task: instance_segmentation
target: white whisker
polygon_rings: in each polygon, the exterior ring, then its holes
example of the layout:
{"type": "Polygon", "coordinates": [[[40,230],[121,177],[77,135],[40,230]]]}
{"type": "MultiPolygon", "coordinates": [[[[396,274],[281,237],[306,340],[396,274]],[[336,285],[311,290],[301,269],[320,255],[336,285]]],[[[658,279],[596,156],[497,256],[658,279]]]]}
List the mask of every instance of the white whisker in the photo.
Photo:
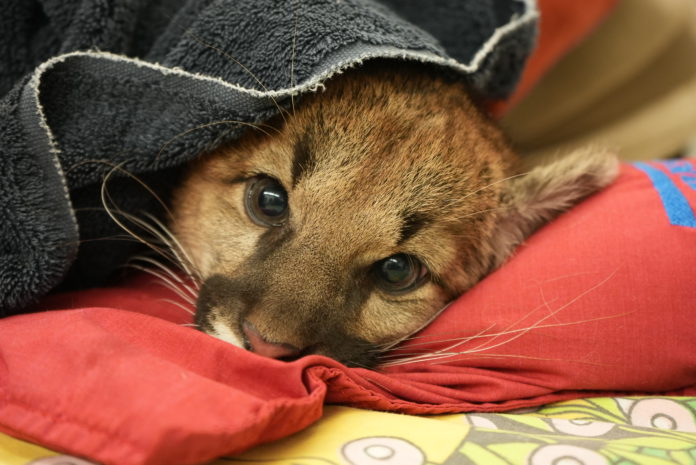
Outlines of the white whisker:
{"type": "Polygon", "coordinates": [[[443,312],[452,304],[449,302],[432,315],[430,318],[417,328],[409,335],[406,335],[395,340],[380,346],[381,351],[386,351],[396,346],[405,340],[409,339],[411,337],[410,335],[417,333],[423,329],[427,326],[443,312]]]}
{"type": "MultiPolygon", "coordinates": [[[[177,134],[163,144],[156,156],[154,160],[159,160],[162,154],[167,148],[167,147],[178,139],[196,131],[215,126],[222,125],[230,125],[235,124],[253,128],[261,132],[270,137],[269,133],[256,124],[237,120],[220,120],[202,124],[181,132],[177,134]]],[[[263,124],[266,128],[277,130],[275,131],[279,133],[277,129],[271,126],[263,124]]]]}
{"type": "Polygon", "coordinates": [[[154,237],[154,240],[148,240],[148,247],[154,251],[160,256],[164,258],[173,265],[181,268],[178,258],[173,252],[172,244],[160,233],[151,225],[150,225],[143,220],[123,211],[115,212],[154,237]],[[154,244],[158,243],[166,248],[159,247],[154,244]]]}
{"type": "Polygon", "coordinates": [[[473,338],[482,334],[491,329],[496,325],[493,324],[488,327],[482,330],[474,336],[465,337],[458,342],[442,349],[435,351],[409,357],[395,361],[386,363],[382,366],[391,366],[395,364],[403,364],[399,362],[406,361],[414,362],[426,358],[434,357],[438,357],[441,355],[447,357],[451,355],[451,353],[447,352],[467,342],[473,338]]]}
{"type": "Polygon", "coordinates": [[[502,183],[519,177],[526,176],[529,172],[524,173],[516,174],[493,182],[487,185],[468,193],[458,200],[465,199],[482,191],[500,183],[502,183]]]}
{"type": "Polygon", "coordinates": [[[194,286],[199,290],[199,284],[200,276],[193,266],[193,261],[188,253],[181,243],[171,230],[164,225],[161,221],[152,215],[146,213],[145,215],[159,227],[170,239],[172,243],[172,253],[178,258],[178,263],[191,278],[192,278],[194,286]]]}
{"type": "MultiPolygon", "coordinates": [[[[464,360],[478,358],[510,358],[523,359],[547,361],[583,364],[595,366],[607,366],[607,364],[592,362],[581,360],[564,359],[528,356],[513,354],[475,354],[471,355],[467,354],[461,354],[463,356],[455,358],[451,358],[445,361],[441,361],[437,360],[432,363],[433,364],[451,363],[464,360]]],[[[455,357],[459,354],[455,354],[451,357],[455,357]]]]}
{"type": "MultiPolygon", "coordinates": [[[[296,9],[294,7],[294,0],[290,0],[291,11],[293,18],[293,28],[292,47],[290,69],[290,87],[294,88],[296,83],[295,82],[294,69],[296,54],[297,25],[296,9]]],[[[290,94],[291,101],[292,115],[293,117],[295,114],[295,109],[294,92],[290,94]]]]}
{"type": "Polygon", "coordinates": [[[194,298],[196,298],[198,294],[196,290],[191,287],[176,273],[172,270],[161,263],[151,258],[144,256],[138,256],[131,259],[132,260],[136,260],[144,262],[155,266],[165,272],[166,274],[177,282],[179,286],[189,292],[190,295],[194,298]]]}
{"type": "MultiPolygon", "coordinates": [[[[107,187],[109,181],[116,171],[124,173],[137,182],[160,203],[170,217],[171,213],[164,203],[149,186],[137,177],[122,168],[124,162],[118,165],[107,164],[113,168],[105,175],[101,187],[101,199],[104,210],[111,219],[132,238],[143,244],[184,272],[191,280],[196,290],[191,289],[188,284],[181,282],[194,298],[197,294],[199,276],[192,264],[188,254],[182,245],[165,225],[152,214],[146,213],[144,214],[153,224],[119,209],[111,197],[107,187]],[[160,244],[165,247],[159,246],[149,238],[144,237],[125,224],[119,217],[130,222],[150,235],[160,244]]],[[[147,259],[143,260],[158,267],[173,279],[180,280],[177,274],[163,264],[153,260],[147,259]]]]}
{"type": "MultiPolygon", "coordinates": [[[[139,241],[159,254],[166,256],[166,252],[160,248],[155,246],[152,242],[145,239],[123,223],[116,215],[109,206],[107,199],[113,201],[108,193],[107,186],[108,181],[113,174],[117,169],[121,169],[121,167],[125,162],[122,163],[112,168],[105,176],[100,189],[101,202],[108,216],[122,229],[131,236],[139,241]]],[[[130,215],[117,209],[117,213],[128,218],[130,215]]]]}
{"type": "Polygon", "coordinates": [[[220,54],[239,66],[245,72],[258,83],[265,92],[269,94],[268,96],[272,101],[278,110],[285,123],[287,123],[284,113],[286,111],[279,105],[277,100],[271,95],[269,90],[255,74],[229,53],[214,45],[207,43],[188,30],[184,33],[189,36],[198,43],[220,54]]]}
{"type": "Polygon", "coordinates": [[[134,264],[130,264],[126,266],[128,266],[156,277],[160,279],[163,282],[157,283],[163,285],[176,293],[180,297],[187,302],[193,305],[195,304],[194,298],[183,291],[172,281],[164,275],[150,268],[145,267],[134,264]]]}
{"type": "MultiPolygon", "coordinates": [[[[160,299],[160,301],[168,303],[176,306],[180,308],[186,312],[191,315],[195,315],[195,311],[185,306],[181,303],[170,299],[160,299]]],[[[198,326],[194,324],[190,325],[196,326],[198,326]]]]}
{"type": "MultiPolygon", "coordinates": [[[[401,365],[422,362],[429,362],[457,356],[468,358],[485,355],[493,357],[498,354],[481,354],[485,352],[500,347],[513,341],[535,329],[581,324],[596,321],[624,316],[629,313],[613,315],[566,323],[547,324],[543,325],[542,323],[572,305],[580,299],[608,282],[618,271],[618,268],[606,278],[578,295],[556,309],[551,310],[548,303],[544,298],[544,303],[522,317],[503,331],[498,333],[491,340],[471,349],[455,352],[448,352],[453,348],[476,338],[494,336],[491,334],[483,334],[485,330],[472,337],[465,338],[458,343],[437,351],[390,361],[380,365],[384,367],[401,365]],[[547,307],[552,311],[527,328],[508,329],[522,322],[541,307],[547,307]],[[491,344],[499,335],[515,334],[511,337],[495,344],[491,344]]],[[[527,357],[520,354],[520,358],[527,357]]]]}

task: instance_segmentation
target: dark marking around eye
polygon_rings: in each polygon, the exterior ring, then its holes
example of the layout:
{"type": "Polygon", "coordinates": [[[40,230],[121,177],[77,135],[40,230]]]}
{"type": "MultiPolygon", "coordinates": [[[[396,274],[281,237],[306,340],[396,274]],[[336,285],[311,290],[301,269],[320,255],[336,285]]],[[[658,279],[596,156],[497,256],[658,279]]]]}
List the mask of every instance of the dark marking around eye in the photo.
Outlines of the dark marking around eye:
{"type": "Polygon", "coordinates": [[[396,245],[400,245],[412,237],[430,222],[430,219],[425,215],[415,212],[411,212],[404,215],[399,235],[396,245]]]}
{"type": "Polygon", "coordinates": [[[247,181],[248,181],[248,176],[245,175],[241,175],[234,178],[227,179],[226,182],[228,184],[236,184],[243,183],[247,181]]]}
{"type": "Polygon", "coordinates": [[[292,240],[294,236],[294,231],[289,228],[272,228],[265,231],[258,239],[255,246],[254,258],[258,260],[266,260],[276,251],[292,240]]]}
{"type": "Polygon", "coordinates": [[[430,277],[430,281],[434,284],[440,287],[445,287],[445,282],[442,278],[437,275],[433,274],[431,274],[430,277]]]}
{"type": "Polygon", "coordinates": [[[306,173],[314,169],[316,162],[311,151],[309,141],[309,136],[303,135],[296,143],[294,147],[294,157],[291,171],[292,179],[292,186],[295,187],[302,177],[306,175],[306,173]]]}

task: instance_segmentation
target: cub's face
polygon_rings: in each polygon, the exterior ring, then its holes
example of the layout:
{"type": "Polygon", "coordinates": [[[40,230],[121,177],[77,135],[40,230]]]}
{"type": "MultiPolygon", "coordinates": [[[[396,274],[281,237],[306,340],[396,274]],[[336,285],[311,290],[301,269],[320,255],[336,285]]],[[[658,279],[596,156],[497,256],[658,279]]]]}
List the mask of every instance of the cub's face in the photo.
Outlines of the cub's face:
{"type": "Polygon", "coordinates": [[[254,131],[233,146],[223,148],[196,161],[174,199],[174,231],[202,280],[195,319],[201,330],[237,345],[274,358],[292,358],[311,353],[327,355],[352,366],[373,366],[384,349],[427,324],[447,302],[479,280],[511,248],[495,239],[502,211],[509,207],[504,183],[511,154],[497,130],[475,109],[460,86],[417,74],[399,75],[374,69],[370,72],[355,71],[328,82],[326,91],[306,98],[293,116],[263,133],[254,131]]]}

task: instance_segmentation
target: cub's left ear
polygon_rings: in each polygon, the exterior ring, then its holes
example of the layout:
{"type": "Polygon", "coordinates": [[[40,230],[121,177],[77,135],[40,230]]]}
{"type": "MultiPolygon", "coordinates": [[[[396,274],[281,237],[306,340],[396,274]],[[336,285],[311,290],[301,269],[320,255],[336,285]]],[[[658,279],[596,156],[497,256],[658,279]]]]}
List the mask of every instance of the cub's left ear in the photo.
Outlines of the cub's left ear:
{"type": "Polygon", "coordinates": [[[497,261],[496,266],[503,262],[523,240],[542,225],[588,196],[611,183],[617,177],[619,164],[616,155],[608,150],[589,147],[576,150],[547,164],[535,167],[525,174],[509,179],[504,188],[501,212],[494,240],[497,261]]]}

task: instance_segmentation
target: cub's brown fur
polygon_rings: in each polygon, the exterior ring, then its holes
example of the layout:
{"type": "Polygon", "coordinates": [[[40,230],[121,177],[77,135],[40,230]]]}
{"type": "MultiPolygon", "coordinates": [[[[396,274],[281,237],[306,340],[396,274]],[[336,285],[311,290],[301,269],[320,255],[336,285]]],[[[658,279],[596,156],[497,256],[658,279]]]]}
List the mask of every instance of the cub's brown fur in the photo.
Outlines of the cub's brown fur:
{"type": "Polygon", "coordinates": [[[610,181],[615,174],[615,160],[603,153],[584,153],[513,178],[516,159],[500,130],[477,109],[460,83],[436,77],[432,71],[416,66],[391,67],[387,64],[367,66],[344,73],[326,83],[326,90],[306,97],[286,123],[276,122],[278,133],[250,132],[235,145],[217,150],[194,163],[175,197],[174,231],[203,279],[195,320],[203,330],[233,343],[272,357],[294,357],[308,353],[325,354],[352,365],[373,366],[380,351],[427,324],[446,303],[467,289],[504,260],[520,241],[547,219],[610,181]],[[275,226],[253,221],[254,183],[268,179],[277,181],[287,193],[287,216],[275,226]],[[396,290],[384,285],[383,259],[396,256],[420,272],[410,288],[396,290]]]}

